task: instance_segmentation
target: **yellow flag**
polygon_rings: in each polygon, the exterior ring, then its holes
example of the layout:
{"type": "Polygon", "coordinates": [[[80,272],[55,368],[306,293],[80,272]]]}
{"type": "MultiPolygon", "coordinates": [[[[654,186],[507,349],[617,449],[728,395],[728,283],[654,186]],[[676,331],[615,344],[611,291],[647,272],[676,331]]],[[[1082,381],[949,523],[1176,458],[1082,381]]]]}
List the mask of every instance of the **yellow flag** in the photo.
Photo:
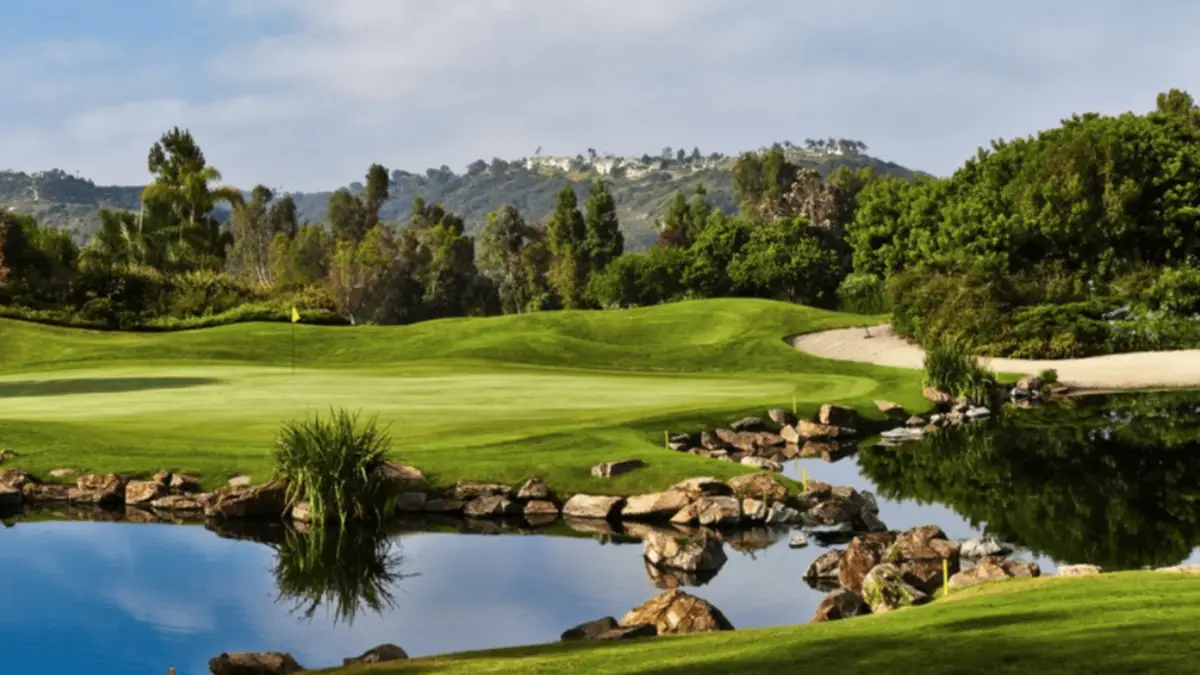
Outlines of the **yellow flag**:
{"type": "Polygon", "coordinates": [[[292,323],[298,323],[301,319],[300,315],[298,311],[295,307],[292,307],[291,314],[291,319],[292,323]]]}

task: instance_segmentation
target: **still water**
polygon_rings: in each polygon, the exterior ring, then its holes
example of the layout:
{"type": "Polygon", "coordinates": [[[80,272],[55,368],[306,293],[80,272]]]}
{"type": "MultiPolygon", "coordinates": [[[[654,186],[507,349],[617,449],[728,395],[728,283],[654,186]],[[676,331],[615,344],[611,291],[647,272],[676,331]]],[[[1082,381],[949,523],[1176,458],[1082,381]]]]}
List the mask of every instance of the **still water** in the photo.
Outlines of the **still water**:
{"type": "MultiPolygon", "coordinates": [[[[287,650],[308,668],[328,667],[383,642],[399,644],[413,656],[553,641],[568,627],[603,616],[618,616],[659,592],[648,575],[638,544],[574,535],[558,525],[548,534],[472,534],[416,531],[324,541],[280,529],[254,535],[265,542],[222,537],[200,526],[122,523],[21,521],[0,531],[0,645],[5,672],[86,673],[90,675],[162,675],[173,665],[179,675],[203,675],[208,659],[224,651],[287,650]]],[[[888,450],[867,449],[841,461],[797,460],[786,469],[795,478],[807,467],[809,477],[878,493],[882,519],[892,530],[937,523],[952,537],[971,537],[988,529],[1025,548],[1018,555],[1037,560],[1048,573],[1058,562],[1092,562],[1113,568],[1200,561],[1194,550],[1200,538],[1194,499],[1200,499],[1199,396],[1149,396],[1097,399],[1065,409],[1020,411],[967,432],[949,433],[932,442],[888,450]]],[[[713,580],[685,589],[717,605],[740,628],[808,622],[822,595],[801,579],[810,562],[826,549],[813,541],[807,549],[789,550],[790,531],[758,534],[758,551],[725,546],[730,559],[713,580]]]]}

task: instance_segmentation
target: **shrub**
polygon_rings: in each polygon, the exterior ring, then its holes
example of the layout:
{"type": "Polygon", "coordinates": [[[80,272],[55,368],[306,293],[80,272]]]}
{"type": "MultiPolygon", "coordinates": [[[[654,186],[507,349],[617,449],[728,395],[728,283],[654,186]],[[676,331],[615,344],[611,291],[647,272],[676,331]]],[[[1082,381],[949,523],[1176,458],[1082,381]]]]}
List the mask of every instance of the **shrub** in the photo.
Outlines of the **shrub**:
{"type": "Polygon", "coordinates": [[[876,275],[855,273],[846,277],[839,286],[837,292],[838,301],[841,311],[863,314],[881,314],[888,311],[888,305],[885,286],[882,280],[876,275]]]}
{"type": "Polygon", "coordinates": [[[994,375],[981,365],[974,356],[967,342],[961,341],[938,341],[927,347],[924,361],[925,385],[958,397],[964,397],[974,402],[982,403],[989,400],[995,385],[994,375]]]}
{"type": "Polygon", "coordinates": [[[1158,277],[1145,293],[1145,303],[1149,309],[1162,311],[1181,316],[1192,316],[1200,313],[1200,269],[1186,268],[1167,268],[1162,270],[1158,277]]]}
{"type": "Polygon", "coordinates": [[[378,471],[390,446],[390,437],[378,427],[373,417],[360,427],[357,415],[343,410],[331,411],[328,419],[315,415],[306,420],[289,422],[284,425],[274,452],[274,477],[285,485],[289,502],[308,501],[314,523],[321,526],[330,515],[337,517],[344,528],[349,517],[382,519],[387,501],[392,497],[387,483],[378,471]]]}
{"type": "Polygon", "coordinates": [[[1058,374],[1056,369],[1047,369],[1038,374],[1038,378],[1043,385],[1053,385],[1059,383],[1058,374]]]}

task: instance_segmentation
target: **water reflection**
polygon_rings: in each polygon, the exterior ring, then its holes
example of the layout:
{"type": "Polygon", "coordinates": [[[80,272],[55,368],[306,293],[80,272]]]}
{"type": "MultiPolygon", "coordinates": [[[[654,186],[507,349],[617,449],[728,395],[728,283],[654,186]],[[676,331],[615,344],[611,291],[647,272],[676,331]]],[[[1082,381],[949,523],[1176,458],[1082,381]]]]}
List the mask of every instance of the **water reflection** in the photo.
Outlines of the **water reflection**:
{"type": "Polygon", "coordinates": [[[1062,563],[1093,563],[1108,569],[1128,569],[1176,564],[1186,559],[1200,541],[1200,409],[1200,395],[1193,393],[1092,396],[1061,404],[1003,414],[991,422],[948,429],[919,444],[893,448],[868,448],[860,453],[858,465],[885,498],[947,504],[976,527],[985,525],[988,532],[1062,563]]]}

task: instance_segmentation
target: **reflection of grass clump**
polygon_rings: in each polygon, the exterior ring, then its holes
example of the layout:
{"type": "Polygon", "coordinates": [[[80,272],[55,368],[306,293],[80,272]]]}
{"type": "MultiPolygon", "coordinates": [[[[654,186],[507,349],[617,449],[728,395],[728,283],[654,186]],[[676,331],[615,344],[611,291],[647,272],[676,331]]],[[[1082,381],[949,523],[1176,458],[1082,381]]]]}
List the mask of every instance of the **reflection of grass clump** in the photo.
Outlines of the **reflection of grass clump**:
{"type": "Polygon", "coordinates": [[[937,341],[927,348],[924,360],[925,385],[958,397],[965,397],[974,402],[984,403],[989,399],[995,385],[995,376],[980,364],[967,344],[959,341],[937,341]]]}
{"type": "Polygon", "coordinates": [[[390,496],[387,483],[378,471],[390,446],[390,439],[386,432],[379,429],[374,418],[360,428],[357,416],[344,410],[331,411],[329,420],[316,415],[309,419],[285,424],[274,452],[275,474],[286,485],[289,500],[295,502],[306,500],[311,508],[313,522],[320,526],[330,514],[336,516],[344,528],[348,517],[380,519],[390,496]]]}
{"type": "Polygon", "coordinates": [[[406,576],[399,573],[402,557],[392,550],[388,537],[380,529],[353,528],[334,530],[315,528],[308,534],[289,529],[277,552],[277,559],[273,572],[281,598],[295,602],[295,609],[310,619],[319,607],[324,605],[332,609],[335,620],[352,623],[355,616],[364,608],[380,613],[395,606],[392,586],[406,576]]]}

